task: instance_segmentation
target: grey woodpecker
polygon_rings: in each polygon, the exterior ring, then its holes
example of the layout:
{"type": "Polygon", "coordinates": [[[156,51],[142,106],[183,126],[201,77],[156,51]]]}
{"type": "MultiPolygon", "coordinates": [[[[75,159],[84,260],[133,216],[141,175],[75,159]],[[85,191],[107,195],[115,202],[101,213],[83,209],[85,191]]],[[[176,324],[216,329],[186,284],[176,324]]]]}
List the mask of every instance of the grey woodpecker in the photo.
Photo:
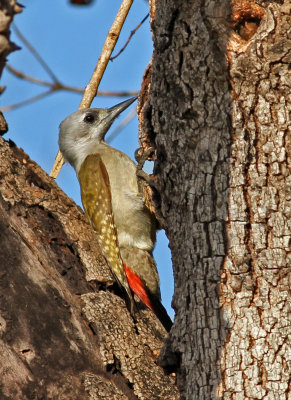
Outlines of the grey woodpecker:
{"type": "Polygon", "coordinates": [[[152,253],[156,239],[156,232],[158,225],[154,215],[147,206],[143,195],[139,190],[136,163],[125,154],[105,143],[104,138],[111,125],[118,115],[137,99],[133,97],[108,109],[90,108],[79,110],[67,117],[60,125],[59,146],[65,160],[69,162],[75,170],[80,184],[82,202],[85,212],[97,234],[99,244],[115,278],[124,291],[128,309],[134,315],[135,304],[132,292],[136,294],[157,316],[168,331],[173,323],[161,303],[158,272],[152,253]]]}

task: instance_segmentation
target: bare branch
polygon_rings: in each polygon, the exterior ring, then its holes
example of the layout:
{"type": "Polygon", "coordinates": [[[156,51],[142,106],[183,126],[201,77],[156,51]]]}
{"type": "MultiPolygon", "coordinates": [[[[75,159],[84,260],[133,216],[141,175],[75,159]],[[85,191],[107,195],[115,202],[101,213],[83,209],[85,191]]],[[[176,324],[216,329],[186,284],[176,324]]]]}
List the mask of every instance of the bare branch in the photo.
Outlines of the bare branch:
{"type": "MultiPolygon", "coordinates": [[[[56,83],[53,83],[41,80],[37,78],[32,77],[20,71],[9,65],[6,65],[7,70],[15,76],[21,79],[27,80],[27,81],[44,86],[50,87],[54,91],[63,90],[81,94],[84,93],[84,89],[66,85],[60,82],[56,83]]],[[[139,91],[119,91],[121,92],[113,91],[99,91],[97,96],[116,97],[123,97],[134,96],[138,95],[139,91]]]]}
{"type": "Polygon", "coordinates": [[[90,106],[94,97],[96,96],[99,84],[101,80],[113,50],[115,46],[119,36],[121,30],[130,8],[134,0],[123,0],[119,10],[113,23],[108,33],[100,56],[90,81],[85,90],[83,98],[80,104],[79,109],[86,108],[90,106]]]}
{"type": "MultiPolygon", "coordinates": [[[[79,109],[90,107],[93,99],[96,96],[99,85],[109,60],[118,39],[121,30],[130,8],[134,0],[123,0],[119,10],[113,23],[107,35],[101,54],[99,58],[96,66],[91,78],[88,84],[85,89],[84,95],[80,104],[79,109]]],[[[59,154],[58,152],[56,160],[50,174],[51,177],[55,178],[57,177],[64,162],[63,158],[59,154]],[[63,160],[57,164],[57,160],[61,158],[63,160]]]]}
{"type": "Polygon", "coordinates": [[[149,13],[148,13],[141,22],[137,25],[135,29],[131,31],[131,33],[128,39],[125,44],[121,49],[116,55],[111,57],[110,60],[111,61],[112,61],[118,57],[125,49],[129,43],[132,37],[135,33],[146,20],[149,16],[149,13]]]}
{"type": "Polygon", "coordinates": [[[20,71],[7,64],[6,67],[6,68],[10,73],[19,78],[22,79],[26,80],[30,82],[44,86],[52,87],[53,86],[52,83],[35,78],[23,73],[23,72],[20,71]]]}
{"type": "Polygon", "coordinates": [[[37,51],[23,35],[14,23],[13,24],[13,29],[18,37],[27,48],[41,65],[55,83],[58,83],[58,80],[54,73],[48,65],[40,55],[37,51]]]}
{"type": "Polygon", "coordinates": [[[25,100],[14,104],[9,106],[1,107],[0,111],[3,112],[7,112],[31,103],[41,99],[47,96],[48,96],[54,92],[56,91],[53,89],[49,89],[49,90],[25,100]]]}

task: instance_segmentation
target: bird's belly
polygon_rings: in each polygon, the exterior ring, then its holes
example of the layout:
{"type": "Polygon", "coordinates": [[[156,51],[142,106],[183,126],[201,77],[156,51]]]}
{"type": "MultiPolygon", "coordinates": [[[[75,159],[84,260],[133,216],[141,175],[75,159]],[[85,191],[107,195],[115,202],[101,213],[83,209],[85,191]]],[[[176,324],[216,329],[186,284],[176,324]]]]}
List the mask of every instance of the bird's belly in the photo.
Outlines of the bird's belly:
{"type": "Polygon", "coordinates": [[[149,213],[144,204],[144,198],[139,194],[136,172],[136,164],[125,154],[114,149],[109,152],[108,147],[104,147],[103,151],[99,151],[106,168],[109,176],[112,204],[112,208],[120,246],[130,246],[137,247],[143,250],[152,251],[155,239],[153,236],[151,220],[149,213]]]}

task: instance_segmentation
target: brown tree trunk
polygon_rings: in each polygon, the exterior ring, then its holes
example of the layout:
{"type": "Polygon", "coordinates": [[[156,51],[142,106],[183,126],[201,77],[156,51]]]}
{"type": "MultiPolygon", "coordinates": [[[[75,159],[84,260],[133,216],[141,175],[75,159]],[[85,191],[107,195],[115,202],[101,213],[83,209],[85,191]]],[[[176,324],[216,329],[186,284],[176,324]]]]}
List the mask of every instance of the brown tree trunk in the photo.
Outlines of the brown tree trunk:
{"type": "MultiPolygon", "coordinates": [[[[1,0],[0,5],[0,78],[5,64],[7,55],[18,48],[14,43],[10,41],[10,32],[9,28],[14,16],[21,11],[21,7],[17,4],[16,0],[1,0]]],[[[0,112],[0,136],[7,132],[8,128],[7,124],[5,120],[1,111],[0,112]]],[[[0,95],[5,89],[5,87],[0,86],[0,95]]]]}
{"type": "Polygon", "coordinates": [[[118,288],[112,287],[112,278],[98,247],[96,237],[82,212],[57,186],[53,180],[12,143],[0,139],[0,237],[1,242],[0,265],[0,398],[13,400],[50,399],[78,400],[83,399],[178,399],[179,395],[174,383],[174,378],[165,374],[161,367],[157,366],[156,359],[166,337],[166,332],[154,315],[148,309],[141,309],[135,323],[127,310],[123,299],[118,296],[118,288]]]}
{"type": "Polygon", "coordinates": [[[224,399],[287,399],[290,394],[290,344],[287,339],[291,332],[290,287],[291,268],[290,235],[291,231],[290,160],[291,153],[290,92],[291,87],[290,64],[291,33],[290,2],[280,2],[261,2],[261,6],[250,3],[238,4],[234,9],[233,16],[239,32],[246,40],[236,35],[231,36],[228,49],[233,99],[233,143],[231,149],[227,236],[228,240],[228,252],[222,269],[221,298],[225,320],[231,330],[220,358],[220,365],[223,379],[219,390],[224,399]],[[259,30],[246,36],[255,20],[259,30]]]}
{"type": "Polygon", "coordinates": [[[140,110],[141,128],[140,137],[143,147],[156,147],[155,173],[157,182],[156,206],[169,238],[172,253],[175,282],[174,307],[176,311],[175,322],[160,359],[162,365],[177,371],[178,383],[183,399],[287,399],[290,366],[288,362],[287,334],[290,330],[290,300],[287,280],[290,275],[290,165],[290,101],[290,80],[287,76],[290,59],[290,3],[286,1],[234,2],[232,10],[227,0],[211,1],[151,0],[151,10],[154,50],[152,62],[145,76],[140,110]]]}
{"type": "MultiPolygon", "coordinates": [[[[98,246],[96,237],[80,208],[60,190],[53,180],[11,142],[6,142],[0,137],[0,238],[1,242],[0,263],[0,399],[19,400],[47,399],[60,400],[106,399],[110,400],[141,399],[178,399],[179,395],[175,383],[175,378],[166,374],[155,362],[167,333],[150,310],[142,308],[134,321],[127,311],[124,300],[119,296],[118,288],[113,285],[112,277],[98,246]]],[[[9,24],[15,11],[15,1],[5,1],[0,3],[0,27],[7,26],[0,34],[0,47],[4,36],[7,44],[0,54],[0,58],[3,63],[9,49],[13,47],[9,42],[9,24]]]]}

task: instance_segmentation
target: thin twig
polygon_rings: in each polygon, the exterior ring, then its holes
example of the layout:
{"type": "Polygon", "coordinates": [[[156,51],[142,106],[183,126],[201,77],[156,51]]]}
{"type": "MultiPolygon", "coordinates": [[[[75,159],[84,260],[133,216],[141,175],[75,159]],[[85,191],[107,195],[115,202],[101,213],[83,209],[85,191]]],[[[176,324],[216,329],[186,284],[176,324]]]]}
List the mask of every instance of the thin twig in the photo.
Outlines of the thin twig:
{"type": "Polygon", "coordinates": [[[97,93],[98,87],[103,75],[113,50],[115,46],[118,39],[119,35],[133,1],[134,0],[123,0],[119,10],[113,23],[108,33],[100,56],[92,76],[85,90],[84,96],[80,104],[79,109],[86,108],[90,106],[93,100],[97,93]]]}
{"type": "MultiPolygon", "coordinates": [[[[7,70],[15,76],[21,79],[27,80],[27,81],[44,86],[49,87],[55,91],[60,90],[68,91],[81,94],[84,93],[84,89],[66,85],[60,82],[56,84],[35,78],[20,71],[9,65],[6,65],[7,70]]],[[[99,91],[97,96],[116,97],[122,97],[137,96],[139,92],[137,91],[122,91],[118,92],[114,91],[99,91]]]]}
{"type": "Polygon", "coordinates": [[[40,55],[23,35],[14,23],[13,24],[13,29],[18,37],[28,49],[41,65],[55,83],[58,83],[58,80],[54,73],[48,65],[40,55]]]}
{"type": "MultiPolygon", "coordinates": [[[[96,95],[101,80],[111,55],[114,48],[118,39],[121,30],[133,1],[134,0],[123,0],[118,12],[112,25],[107,35],[101,54],[99,58],[96,66],[91,78],[86,88],[81,102],[79,106],[79,109],[90,107],[92,101],[96,95]]],[[[64,162],[63,157],[60,157],[58,152],[55,162],[50,174],[51,177],[56,178],[58,175],[64,162]],[[57,163],[60,158],[61,161],[57,163]]]]}
{"type": "Polygon", "coordinates": [[[50,89],[49,90],[25,100],[14,104],[9,106],[1,107],[0,111],[5,112],[7,112],[31,103],[39,100],[53,93],[56,90],[50,89]]]}
{"type": "Polygon", "coordinates": [[[52,87],[53,86],[52,83],[35,78],[23,73],[23,72],[20,71],[7,64],[6,65],[6,69],[15,76],[21,79],[27,80],[27,81],[44,86],[52,87]]]}
{"type": "MultiPolygon", "coordinates": [[[[14,104],[8,106],[2,107],[0,109],[1,112],[8,112],[26,105],[30,104],[54,93],[59,90],[69,90],[78,93],[82,93],[85,91],[84,90],[73,88],[59,87],[61,88],[57,89],[53,88],[38,95],[34,96],[30,98],[14,104]]],[[[124,97],[137,96],[139,93],[139,91],[117,92],[105,91],[100,91],[99,93],[98,91],[98,96],[103,97],[124,97]]]]}
{"type": "Polygon", "coordinates": [[[135,33],[146,20],[149,16],[149,13],[148,13],[141,22],[137,25],[135,29],[131,31],[130,35],[124,46],[121,49],[116,55],[111,57],[110,60],[111,61],[112,61],[118,57],[125,49],[130,41],[132,37],[135,33]]]}

